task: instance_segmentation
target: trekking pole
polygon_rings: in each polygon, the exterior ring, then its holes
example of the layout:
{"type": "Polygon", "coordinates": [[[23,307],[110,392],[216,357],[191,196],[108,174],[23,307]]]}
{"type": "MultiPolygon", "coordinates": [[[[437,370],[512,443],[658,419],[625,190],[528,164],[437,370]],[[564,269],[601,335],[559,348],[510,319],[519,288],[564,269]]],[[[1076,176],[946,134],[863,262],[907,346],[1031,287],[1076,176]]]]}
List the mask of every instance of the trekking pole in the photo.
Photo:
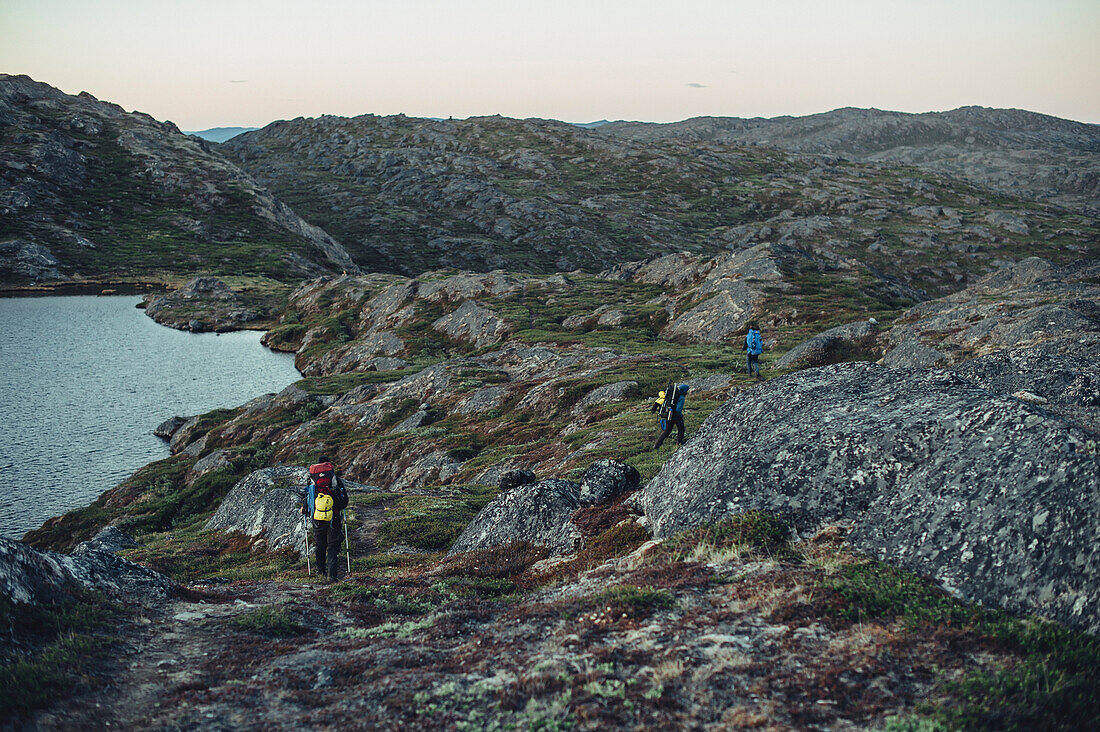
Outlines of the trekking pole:
{"type": "Polygon", "coordinates": [[[350,541],[348,536],[347,519],[346,514],[343,519],[347,556],[348,572],[349,576],[351,572],[350,541]]]}
{"type": "Polygon", "coordinates": [[[302,519],[305,536],[304,538],[306,551],[305,550],[307,565],[307,576],[311,576],[311,568],[309,554],[310,556],[309,535],[308,523],[306,522],[306,518],[303,514],[302,519]]]}

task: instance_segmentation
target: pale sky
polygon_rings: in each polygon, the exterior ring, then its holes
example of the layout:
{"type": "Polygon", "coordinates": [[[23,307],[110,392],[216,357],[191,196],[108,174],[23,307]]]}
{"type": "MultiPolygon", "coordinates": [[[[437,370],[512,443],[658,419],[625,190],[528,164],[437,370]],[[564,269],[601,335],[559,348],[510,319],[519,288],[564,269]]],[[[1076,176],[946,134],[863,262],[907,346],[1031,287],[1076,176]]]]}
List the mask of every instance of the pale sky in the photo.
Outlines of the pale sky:
{"type": "Polygon", "coordinates": [[[380,114],[462,118],[490,114],[584,122],[601,119],[672,121],[700,115],[748,117],[809,114],[849,106],[916,112],[949,110],[964,105],[1019,108],[1100,124],[1100,0],[525,0],[189,0],[0,0],[0,72],[27,75],[73,94],[82,91],[194,131],[217,126],[257,126],[298,116],[380,114]]]}

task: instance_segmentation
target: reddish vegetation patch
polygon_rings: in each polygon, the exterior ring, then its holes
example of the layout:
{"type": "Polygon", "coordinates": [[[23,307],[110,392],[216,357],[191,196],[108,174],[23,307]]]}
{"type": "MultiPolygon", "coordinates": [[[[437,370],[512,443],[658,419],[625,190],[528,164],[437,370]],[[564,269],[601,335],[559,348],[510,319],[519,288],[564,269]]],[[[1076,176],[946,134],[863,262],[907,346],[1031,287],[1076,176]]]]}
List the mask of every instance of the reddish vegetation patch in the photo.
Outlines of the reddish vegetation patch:
{"type": "Polygon", "coordinates": [[[570,518],[573,524],[577,526],[585,538],[594,537],[627,519],[631,514],[623,503],[633,492],[622,495],[610,503],[581,508],[574,511],[570,518]]]}
{"type": "Polygon", "coordinates": [[[522,541],[505,545],[467,552],[443,559],[431,574],[446,577],[461,575],[467,575],[485,578],[512,578],[524,572],[537,562],[547,558],[549,552],[544,548],[522,541]]]}
{"type": "Polygon", "coordinates": [[[628,554],[649,539],[649,533],[634,521],[628,520],[606,530],[585,543],[574,559],[558,564],[543,572],[528,571],[516,577],[515,581],[520,587],[531,588],[575,577],[582,572],[592,569],[610,559],[628,554]]]}
{"type": "Polygon", "coordinates": [[[674,562],[666,564],[657,564],[646,566],[628,573],[623,579],[627,582],[634,585],[647,586],[669,590],[677,590],[694,587],[701,587],[711,583],[713,576],[713,572],[697,562],[674,562]]]}

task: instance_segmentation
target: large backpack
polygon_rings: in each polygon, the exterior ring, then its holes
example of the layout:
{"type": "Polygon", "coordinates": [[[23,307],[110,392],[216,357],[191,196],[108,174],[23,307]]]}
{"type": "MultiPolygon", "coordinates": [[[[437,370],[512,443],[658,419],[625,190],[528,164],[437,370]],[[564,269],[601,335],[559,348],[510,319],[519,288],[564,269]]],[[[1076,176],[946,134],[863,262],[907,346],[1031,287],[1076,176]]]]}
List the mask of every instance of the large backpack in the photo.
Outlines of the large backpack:
{"type": "Polygon", "coordinates": [[[662,422],[662,429],[664,426],[664,422],[671,418],[672,413],[675,400],[674,382],[670,381],[666,387],[664,400],[659,410],[659,416],[662,422]]]}
{"type": "Polygon", "coordinates": [[[747,334],[746,339],[747,352],[752,355],[760,355],[762,352],[762,339],[759,331],[754,329],[750,329],[747,334]]]}
{"type": "Polygon", "coordinates": [[[335,469],[331,462],[317,463],[310,466],[309,470],[315,489],[313,519],[332,522],[335,512],[341,510],[347,506],[348,502],[346,492],[341,490],[335,475],[335,469]]]}

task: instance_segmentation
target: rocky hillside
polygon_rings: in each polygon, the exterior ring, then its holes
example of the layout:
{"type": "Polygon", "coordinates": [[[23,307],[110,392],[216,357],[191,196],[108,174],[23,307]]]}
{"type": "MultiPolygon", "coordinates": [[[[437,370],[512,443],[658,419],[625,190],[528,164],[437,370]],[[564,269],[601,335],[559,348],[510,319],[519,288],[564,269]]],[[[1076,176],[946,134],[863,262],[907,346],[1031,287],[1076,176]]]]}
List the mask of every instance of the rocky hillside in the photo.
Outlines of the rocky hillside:
{"type": "Polygon", "coordinates": [[[492,117],[442,121],[368,115],[354,118],[326,117],[280,122],[230,140],[220,150],[307,218],[341,240],[363,269],[413,275],[441,267],[486,271],[498,268],[546,273],[581,268],[590,272],[683,250],[702,257],[770,242],[813,250],[837,268],[854,261],[934,295],[960,288],[971,277],[1032,253],[1056,260],[1093,250],[1099,237],[1094,217],[1076,216],[945,179],[911,167],[857,164],[832,157],[793,155],[743,143],[670,133],[639,138],[545,120],[492,117]]]}
{"type": "Polygon", "coordinates": [[[1095,216],[1100,210],[1100,125],[1080,123],[1021,110],[965,107],[950,111],[910,114],[872,109],[847,108],[803,117],[753,118],[695,118],[671,124],[616,122],[599,127],[600,133],[633,140],[652,142],[674,140],[760,146],[801,153],[839,155],[851,160],[910,165],[935,173],[1005,192],[1054,203],[1095,216]]]}
{"type": "Polygon", "coordinates": [[[0,285],[18,285],[99,279],[109,281],[152,280],[204,272],[232,275],[256,275],[283,280],[301,279],[328,271],[357,270],[342,247],[327,234],[306,222],[241,171],[210,150],[208,144],[139,112],[132,113],[88,95],[71,96],[24,76],[0,75],[0,285]]]}
{"type": "MultiPolygon", "coordinates": [[[[948,728],[1077,728],[1100,710],[1100,643],[1072,627],[1095,633],[1095,547],[1100,363],[1091,265],[1025,260],[977,281],[970,290],[908,307],[899,282],[820,279],[813,251],[765,243],[712,257],[677,254],[595,275],[435,272],[412,278],[381,274],[318,279],[293,292],[266,342],[295,353],[304,380],[236,408],[171,421],[158,428],[174,456],[146,467],[86,508],[52,520],[24,538],[33,547],[65,551],[110,524],[137,536],[126,558],[168,575],[188,589],[155,609],[114,621],[126,644],[103,656],[72,651],[60,669],[92,668],[67,701],[43,702],[16,695],[14,713],[54,726],[167,724],[177,728],[331,726],[605,729],[609,727],[948,728]],[[351,569],[336,586],[316,585],[303,572],[304,535],[294,495],[305,465],[322,453],[332,456],[351,481],[351,569]],[[807,369],[803,358],[778,371],[776,361],[831,329],[827,362],[883,358],[904,328],[930,350],[939,342],[928,319],[953,338],[965,322],[985,333],[969,351],[947,349],[951,370],[901,369],[861,362],[807,369]],[[688,443],[653,449],[652,397],[670,381],[688,383],[688,443]],[[1076,312],[1073,331],[1049,326],[1018,342],[998,336],[1032,307],[1076,312]],[[745,376],[737,343],[748,317],[764,327],[766,383],[745,376]],[[341,701],[317,706],[319,689],[341,701]]],[[[225,290],[212,284],[185,292],[196,314],[206,292],[216,313],[225,308],[225,290]]],[[[33,664],[62,652],[30,637],[18,651],[33,664]]]]}

